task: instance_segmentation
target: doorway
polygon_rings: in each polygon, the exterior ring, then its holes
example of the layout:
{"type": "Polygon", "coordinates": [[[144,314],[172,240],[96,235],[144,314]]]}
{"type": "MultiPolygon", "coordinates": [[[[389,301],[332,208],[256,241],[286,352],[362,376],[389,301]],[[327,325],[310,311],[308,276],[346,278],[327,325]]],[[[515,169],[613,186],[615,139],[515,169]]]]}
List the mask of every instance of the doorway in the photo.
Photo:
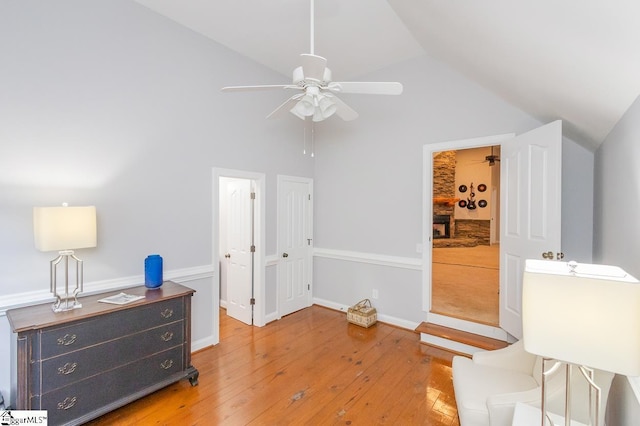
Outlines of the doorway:
{"type": "Polygon", "coordinates": [[[220,282],[220,294],[221,306],[226,307],[226,314],[249,325],[253,325],[254,286],[255,224],[254,204],[255,198],[255,181],[243,178],[220,177],[219,182],[219,224],[220,282]]]}
{"type": "Polygon", "coordinates": [[[431,284],[431,312],[441,315],[479,323],[495,327],[499,327],[499,229],[500,211],[499,204],[500,182],[500,145],[494,145],[434,152],[432,162],[433,226],[431,268],[432,273],[431,284]]]}
{"type": "MultiPolygon", "coordinates": [[[[266,325],[265,314],[265,253],[264,249],[265,233],[265,222],[264,199],[266,178],[264,174],[248,171],[218,168],[212,168],[212,194],[213,206],[212,213],[213,217],[212,224],[212,254],[213,264],[218,266],[218,273],[214,275],[214,303],[212,307],[216,344],[219,340],[219,326],[220,322],[219,313],[219,307],[228,308],[228,287],[227,283],[228,273],[225,256],[228,252],[221,246],[229,234],[225,218],[227,214],[220,201],[222,192],[227,189],[226,182],[249,182],[251,190],[254,195],[253,204],[253,244],[255,248],[253,255],[253,293],[249,287],[247,294],[253,294],[248,298],[242,297],[244,304],[250,304],[253,297],[253,325],[262,326],[266,325]]],[[[247,291],[247,287],[242,287],[243,291],[247,291]]]]}
{"type": "Polygon", "coordinates": [[[539,258],[541,253],[561,253],[562,122],[558,120],[518,135],[508,134],[424,145],[423,227],[424,231],[423,270],[423,307],[427,315],[427,322],[502,340],[522,338],[522,275],[526,259],[539,258]],[[433,154],[441,151],[500,145],[500,174],[501,182],[499,194],[500,221],[499,230],[499,250],[500,254],[499,269],[499,328],[432,312],[432,270],[433,216],[435,199],[433,195],[433,154]]]}

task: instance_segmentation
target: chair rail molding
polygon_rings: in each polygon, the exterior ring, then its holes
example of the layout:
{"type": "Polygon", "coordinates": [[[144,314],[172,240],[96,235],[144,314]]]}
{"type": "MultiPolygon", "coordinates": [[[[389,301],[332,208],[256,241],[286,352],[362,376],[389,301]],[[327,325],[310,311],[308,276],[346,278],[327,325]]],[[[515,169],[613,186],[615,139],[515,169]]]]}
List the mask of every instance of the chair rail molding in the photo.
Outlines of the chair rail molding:
{"type": "MultiPolygon", "coordinates": [[[[28,305],[48,302],[53,300],[51,294],[47,289],[11,294],[3,296],[0,306],[0,317],[5,316],[7,310],[28,305]]],[[[82,295],[84,296],[106,291],[117,290],[144,284],[144,274],[125,277],[85,283],[82,295]]],[[[181,284],[191,281],[213,277],[215,272],[213,264],[200,266],[164,271],[163,276],[164,280],[170,280],[181,284]]]]}
{"type": "Polygon", "coordinates": [[[333,259],[354,262],[364,263],[391,267],[421,271],[423,268],[423,262],[422,258],[403,257],[361,252],[329,249],[315,247],[313,253],[314,257],[333,259]]]}

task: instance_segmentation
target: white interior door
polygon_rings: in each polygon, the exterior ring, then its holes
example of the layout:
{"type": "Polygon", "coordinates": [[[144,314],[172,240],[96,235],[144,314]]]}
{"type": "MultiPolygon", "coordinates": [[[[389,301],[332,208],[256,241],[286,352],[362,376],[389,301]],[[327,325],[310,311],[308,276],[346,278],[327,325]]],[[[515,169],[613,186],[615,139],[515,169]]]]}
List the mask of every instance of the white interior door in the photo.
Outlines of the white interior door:
{"type": "Polygon", "coordinates": [[[518,136],[501,144],[501,190],[500,299],[500,326],[510,334],[517,338],[522,338],[521,300],[522,296],[522,278],[525,260],[529,258],[541,258],[542,254],[551,253],[555,259],[561,251],[561,178],[562,156],[562,132],[561,121],[557,121],[518,136]]]}
{"type": "Polygon", "coordinates": [[[253,218],[251,196],[252,190],[251,186],[252,182],[246,179],[225,179],[226,184],[224,189],[226,209],[226,235],[227,247],[224,253],[224,261],[226,265],[227,277],[227,315],[239,320],[247,324],[252,324],[253,316],[251,300],[253,296],[253,261],[251,248],[253,244],[253,218]]]}
{"type": "Polygon", "coordinates": [[[312,180],[307,178],[278,176],[278,248],[280,259],[278,266],[278,286],[279,290],[278,305],[279,316],[283,316],[311,305],[312,249],[312,180]]]}

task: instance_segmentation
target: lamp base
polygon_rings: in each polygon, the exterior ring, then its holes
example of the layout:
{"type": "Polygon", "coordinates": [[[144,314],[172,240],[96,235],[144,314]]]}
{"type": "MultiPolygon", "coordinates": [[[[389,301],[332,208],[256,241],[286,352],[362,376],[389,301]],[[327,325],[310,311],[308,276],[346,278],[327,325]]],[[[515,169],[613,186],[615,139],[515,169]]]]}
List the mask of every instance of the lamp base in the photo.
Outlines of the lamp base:
{"type": "Polygon", "coordinates": [[[52,306],[53,313],[63,312],[81,308],[82,304],[77,299],[78,295],[83,289],[83,261],[74,255],[72,250],[59,251],[59,256],[50,262],[50,269],[51,281],[50,288],[51,292],[56,299],[52,306]],[[71,291],[69,287],[69,259],[75,261],[76,279],[75,288],[71,291]],[[57,267],[62,261],[64,266],[63,273],[64,289],[59,289],[57,283],[58,272],[57,267]]]}
{"type": "Polygon", "coordinates": [[[547,381],[553,375],[563,366],[565,367],[565,401],[564,426],[572,426],[575,422],[571,418],[572,390],[572,371],[573,367],[578,368],[582,378],[585,380],[588,387],[588,398],[587,402],[589,409],[590,425],[595,426],[601,426],[600,413],[602,403],[601,388],[596,384],[594,376],[596,371],[588,367],[560,361],[549,358],[543,357],[542,364],[542,381],[541,386],[542,390],[541,405],[541,414],[542,412],[541,426],[547,426],[546,419],[551,425],[555,425],[546,409],[547,401],[546,391],[547,381]],[[554,363],[550,368],[546,368],[548,362],[554,363]]]}
{"type": "Polygon", "coordinates": [[[76,309],[82,308],[82,304],[75,299],[67,299],[65,300],[61,300],[53,304],[52,305],[52,309],[55,313],[68,311],[76,309]]]}

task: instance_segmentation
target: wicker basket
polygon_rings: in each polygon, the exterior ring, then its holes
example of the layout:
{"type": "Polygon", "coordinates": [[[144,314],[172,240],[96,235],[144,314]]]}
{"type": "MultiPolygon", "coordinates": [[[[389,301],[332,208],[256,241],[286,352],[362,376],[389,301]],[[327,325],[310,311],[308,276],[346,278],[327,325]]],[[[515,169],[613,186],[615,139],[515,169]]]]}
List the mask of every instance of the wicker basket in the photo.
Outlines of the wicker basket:
{"type": "Polygon", "coordinates": [[[347,314],[347,318],[348,322],[367,328],[376,323],[377,321],[377,313],[376,309],[372,307],[369,299],[364,299],[359,302],[355,305],[348,308],[347,314]]]}

